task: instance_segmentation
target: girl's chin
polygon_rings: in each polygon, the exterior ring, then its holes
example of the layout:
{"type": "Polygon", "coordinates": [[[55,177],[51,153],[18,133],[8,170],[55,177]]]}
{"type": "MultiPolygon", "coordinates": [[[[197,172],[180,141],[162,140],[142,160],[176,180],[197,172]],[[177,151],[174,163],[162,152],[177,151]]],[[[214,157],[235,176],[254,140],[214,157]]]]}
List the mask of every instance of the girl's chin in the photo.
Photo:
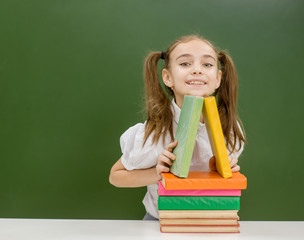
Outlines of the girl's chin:
{"type": "Polygon", "coordinates": [[[213,93],[199,92],[192,91],[187,94],[186,95],[194,96],[201,97],[208,97],[213,93]]]}

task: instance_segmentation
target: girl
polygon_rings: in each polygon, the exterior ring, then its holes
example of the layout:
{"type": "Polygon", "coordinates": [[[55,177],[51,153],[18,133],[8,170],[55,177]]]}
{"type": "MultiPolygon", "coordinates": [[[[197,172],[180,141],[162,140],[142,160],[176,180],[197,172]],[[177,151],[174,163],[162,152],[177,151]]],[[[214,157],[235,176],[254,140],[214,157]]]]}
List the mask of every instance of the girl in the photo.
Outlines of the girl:
{"type": "MultiPolygon", "coordinates": [[[[217,98],[219,113],[228,151],[231,168],[233,172],[241,170],[237,163],[245,142],[244,136],[240,127],[241,123],[236,112],[237,93],[238,83],[236,70],[232,61],[226,52],[222,51],[218,52],[212,44],[202,37],[195,35],[181,37],[170,45],[166,52],[153,52],[148,55],[145,61],[144,72],[145,84],[147,119],[145,123],[139,123],[129,129],[121,136],[120,141],[122,156],[113,166],[110,173],[110,183],[118,187],[136,187],[147,186],[147,192],[144,198],[143,203],[146,209],[144,220],[158,219],[157,203],[158,197],[157,191],[162,172],[168,172],[175,158],[172,152],[177,143],[173,138],[176,131],[184,95],[207,97],[214,94],[217,98]],[[166,93],[161,86],[157,71],[157,64],[160,59],[164,60],[164,68],[161,73],[166,93]]],[[[215,160],[213,156],[204,123],[204,116],[201,116],[191,163],[190,171],[204,171],[215,170],[215,160]]]]}

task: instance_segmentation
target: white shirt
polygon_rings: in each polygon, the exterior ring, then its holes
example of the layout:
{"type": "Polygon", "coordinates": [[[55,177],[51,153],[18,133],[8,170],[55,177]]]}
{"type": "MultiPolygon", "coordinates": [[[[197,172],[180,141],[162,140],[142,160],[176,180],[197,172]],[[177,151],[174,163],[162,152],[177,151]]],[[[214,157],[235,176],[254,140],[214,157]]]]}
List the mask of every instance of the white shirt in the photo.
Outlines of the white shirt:
{"type": "MultiPolygon", "coordinates": [[[[144,146],[143,145],[145,130],[145,123],[139,123],[131,127],[123,133],[120,139],[120,143],[122,152],[121,162],[127,170],[144,169],[155,167],[159,156],[171,141],[169,132],[165,137],[165,143],[163,144],[162,136],[157,143],[152,145],[153,132],[148,138],[144,146]]],[[[206,129],[205,124],[199,123],[192,159],[190,167],[190,171],[209,171],[209,159],[213,156],[206,129]]],[[[143,203],[148,213],[153,217],[158,218],[158,184],[147,185],[147,192],[143,200],[143,203]]],[[[172,99],[173,123],[173,133],[175,134],[181,110],[172,99]]],[[[243,150],[243,144],[240,150],[229,155],[229,157],[238,158],[243,150]]]]}

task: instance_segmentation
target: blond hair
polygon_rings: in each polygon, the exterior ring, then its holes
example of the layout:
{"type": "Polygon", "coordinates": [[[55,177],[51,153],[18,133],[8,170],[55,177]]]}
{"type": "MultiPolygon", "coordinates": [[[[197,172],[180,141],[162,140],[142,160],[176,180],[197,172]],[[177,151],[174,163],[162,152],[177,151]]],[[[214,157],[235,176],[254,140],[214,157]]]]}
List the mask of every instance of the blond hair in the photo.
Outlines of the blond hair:
{"type": "Polygon", "coordinates": [[[160,83],[157,68],[158,61],[164,56],[164,68],[169,69],[170,59],[171,52],[181,43],[185,43],[194,40],[200,40],[206,43],[214,50],[217,55],[222,73],[222,77],[220,87],[216,90],[214,94],[217,98],[218,109],[224,136],[226,140],[226,145],[229,151],[232,152],[236,149],[239,150],[242,142],[245,143],[245,131],[242,132],[238,124],[238,122],[243,130],[243,125],[237,114],[237,102],[238,80],[237,73],[233,62],[230,56],[224,51],[217,51],[215,47],[209,41],[202,37],[197,35],[190,35],[181,37],[172,43],[164,54],[161,52],[151,52],[146,58],[144,66],[145,94],[147,118],[145,129],[144,144],[145,144],[149,136],[153,133],[152,143],[157,143],[162,135],[164,143],[166,134],[169,133],[172,141],[174,140],[173,129],[173,114],[171,108],[171,100],[174,96],[173,92],[169,87],[165,86],[165,92],[160,83]],[[238,147],[236,147],[238,139],[239,142],[238,147]]]}

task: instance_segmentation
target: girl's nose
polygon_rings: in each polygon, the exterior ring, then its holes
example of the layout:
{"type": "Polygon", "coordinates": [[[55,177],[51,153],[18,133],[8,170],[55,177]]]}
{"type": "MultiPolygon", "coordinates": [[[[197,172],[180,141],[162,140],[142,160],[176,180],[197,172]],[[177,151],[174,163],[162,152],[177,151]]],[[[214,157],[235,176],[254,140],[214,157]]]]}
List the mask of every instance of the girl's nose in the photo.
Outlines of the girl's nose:
{"type": "Polygon", "coordinates": [[[198,74],[201,75],[202,73],[202,71],[200,70],[194,70],[193,69],[192,74],[196,74],[194,75],[198,74]]]}
{"type": "Polygon", "coordinates": [[[200,64],[195,64],[193,65],[192,74],[196,75],[200,75],[204,73],[203,72],[200,64]]]}
{"type": "Polygon", "coordinates": [[[203,73],[201,69],[199,67],[195,67],[192,71],[192,74],[197,75],[197,74],[200,75],[203,73]]]}

